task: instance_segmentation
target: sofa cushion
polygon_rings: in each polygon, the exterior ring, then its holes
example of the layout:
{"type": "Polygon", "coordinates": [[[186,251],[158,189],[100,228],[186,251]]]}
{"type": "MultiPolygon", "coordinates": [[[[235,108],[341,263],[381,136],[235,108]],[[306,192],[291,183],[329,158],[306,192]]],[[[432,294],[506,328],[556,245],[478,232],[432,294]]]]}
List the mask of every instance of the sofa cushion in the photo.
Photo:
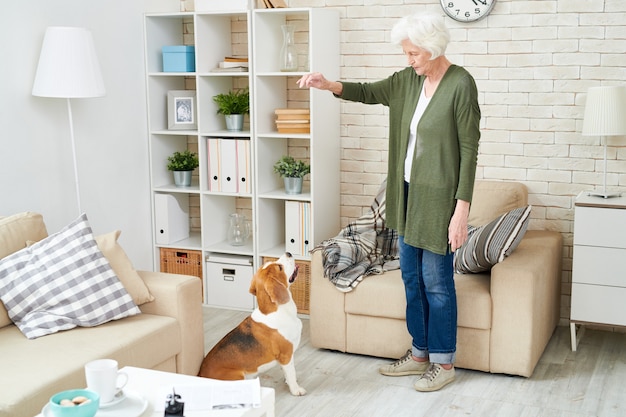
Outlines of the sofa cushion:
{"type": "Polygon", "coordinates": [[[98,247],[109,262],[113,270],[133,299],[136,305],[141,305],[147,302],[154,301],[154,298],[141,278],[133,266],[132,263],[118,242],[121,231],[117,230],[107,234],[95,237],[98,247]]]}
{"type": "Polygon", "coordinates": [[[478,180],[475,183],[472,201],[468,220],[468,224],[476,226],[481,226],[488,223],[497,217],[514,209],[528,205],[528,194],[526,186],[523,183],[498,181],[478,180]]]}
{"type": "Polygon", "coordinates": [[[38,241],[48,236],[48,234],[41,214],[30,212],[25,212],[1,218],[0,221],[0,259],[5,257],[27,246],[26,241],[38,241]]]}
{"type": "Polygon", "coordinates": [[[29,339],[80,326],[94,326],[113,320],[140,313],[140,311],[111,268],[109,263],[98,248],[84,214],[59,232],[0,260],[0,296],[12,320],[29,339]]]}
{"type": "Polygon", "coordinates": [[[531,206],[527,206],[515,209],[498,217],[488,224],[479,227],[469,226],[468,239],[454,254],[454,267],[456,273],[474,273],[486,271],[512,253],[519,244],[527,229],[529,221],[531,206]]]}
{"type": "Polygon", "coordinates": [[[399,319],[404,319],[406,312],[406,299],[401,275],[399,270],[395,270],[386,272],[380,275],[372,275],[363,280],[352,292],[346,293],[345,298],[345,312],[350,314],[385,317],[399,319]]]}
{"type": "MultiPolygon", "coordinates": [[[[39,241],[47,236],[47,231],[41,214],[30,212],[26,212],[0,218],[0,259],[25,247],[27,241],[39,241]]],[[[9,325],[13,324],[3,304],[0,302],[0,328],[9,325]]]]}

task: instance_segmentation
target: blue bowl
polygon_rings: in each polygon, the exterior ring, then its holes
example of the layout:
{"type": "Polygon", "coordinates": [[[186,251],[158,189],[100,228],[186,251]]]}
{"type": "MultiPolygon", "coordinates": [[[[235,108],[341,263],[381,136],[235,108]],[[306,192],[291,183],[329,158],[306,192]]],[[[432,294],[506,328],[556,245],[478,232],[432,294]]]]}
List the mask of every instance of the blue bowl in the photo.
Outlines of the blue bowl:
{"type": "Polygon", "coordinates": [[[93,391],[85,389],[74,389],[60,392],[52,396],[49,401],[49,409],[53,417],[94,417],[99,408],[99,395],[93,391]],[[72,400],[78,397],[84,397],[88,400],[84,403],[72,406],[65,406],[61,405],[61,401],[66,400],[72,400]]]}

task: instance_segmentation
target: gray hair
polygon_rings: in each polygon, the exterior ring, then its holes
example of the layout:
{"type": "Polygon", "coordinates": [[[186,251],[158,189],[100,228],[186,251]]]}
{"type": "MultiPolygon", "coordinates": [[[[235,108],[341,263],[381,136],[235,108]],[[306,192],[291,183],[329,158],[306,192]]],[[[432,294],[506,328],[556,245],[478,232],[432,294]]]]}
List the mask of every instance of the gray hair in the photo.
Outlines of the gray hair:
{"type": "Polygon", "coordinates": [[[432,13],[417,13],[403,18],[395,24],[391,31],[391,41],[395,44],[400,45],[403,41],[407,39],[416,46],[429,52],[433,55],[430,59],[434,59],[444,54],[450,39],[450,35],[442,16],[432,13]]]}

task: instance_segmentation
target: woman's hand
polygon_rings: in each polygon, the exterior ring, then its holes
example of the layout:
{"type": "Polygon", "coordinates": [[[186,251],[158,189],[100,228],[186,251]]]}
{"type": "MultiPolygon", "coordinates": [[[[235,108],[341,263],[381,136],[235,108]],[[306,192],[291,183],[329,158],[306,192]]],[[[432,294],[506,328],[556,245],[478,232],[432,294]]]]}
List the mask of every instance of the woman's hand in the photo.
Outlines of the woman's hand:
{"type": "Polygon", "coordinates": [[[297,82],[299,88],[314,88],[322,90],[327,90],[337,95],[341,95],[343,89],[343,85],[339,82],[333,82],[329,81],[320,73],[309,73],[301,77],[297,82]]]}
{"type": "Polygon", "coordinates": [[[455,210],[450,222],[448,230],[448,239],[452,252],[454,252],[464,244],[468,236],[467,225],[467,221],[469,213],[470,203],[463,200],[457,200],[455,210]]]}

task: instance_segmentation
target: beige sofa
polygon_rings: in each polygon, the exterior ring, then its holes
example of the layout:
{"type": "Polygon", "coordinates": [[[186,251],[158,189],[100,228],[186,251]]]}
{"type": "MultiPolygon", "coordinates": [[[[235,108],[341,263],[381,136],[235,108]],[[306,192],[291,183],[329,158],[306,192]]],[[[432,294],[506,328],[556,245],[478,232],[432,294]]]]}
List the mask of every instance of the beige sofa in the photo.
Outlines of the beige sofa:
{"type": "MultiPolygon", "coordinates": [[[[530,376],[545,348],[559,320],[562,235],[556,231],[528,230],[519,245],[511,255],[493,267],[490,272],[455,276],[458,304],[457,367],[496,373],[530,376]]],[[[341,293],[323,275],[321,250],[313,253],[311,269],[310,319],[311,343],[316,347],[387,358],[400,358],[412,344],[406,327],[405,316],[406,305],[403,284],[399,270],[366,277],[351,293],[341,293]]],[[[499,215],[518,207],[527,205],[527,189],[523,184],[510,182],[477,181],[468,224],[477,226],[486,224],[499,215]]]]}
{"type": "MultiPolygon", "coordinates": [[[[120,368],[129,365],[172,372],[196,375],[203,357],[204,351],[200,280],[195,277],[144,271],[134,271],[128,259],[116,242],[119,232],[96,238],[99,247],[140,309],[140,314],[88,328],[80,327],[28,340],[11,321],[2,303],[0,303],[0,367],[2,375],[0,379],[0,417],[34,416],[39,413],[51,395],[63,389],[85,387],[83,366],[88,361],[100,358],[112,358],[119,362],[120,368]],[[138,281],[129,284],[120,277],[132,273],[138,273],[138,281]]],[[[0,219],[0,259],[26,246],[28,241],[39,241],[48,235],[41,215],[34,213],[22,213],[0,219]]]]}

